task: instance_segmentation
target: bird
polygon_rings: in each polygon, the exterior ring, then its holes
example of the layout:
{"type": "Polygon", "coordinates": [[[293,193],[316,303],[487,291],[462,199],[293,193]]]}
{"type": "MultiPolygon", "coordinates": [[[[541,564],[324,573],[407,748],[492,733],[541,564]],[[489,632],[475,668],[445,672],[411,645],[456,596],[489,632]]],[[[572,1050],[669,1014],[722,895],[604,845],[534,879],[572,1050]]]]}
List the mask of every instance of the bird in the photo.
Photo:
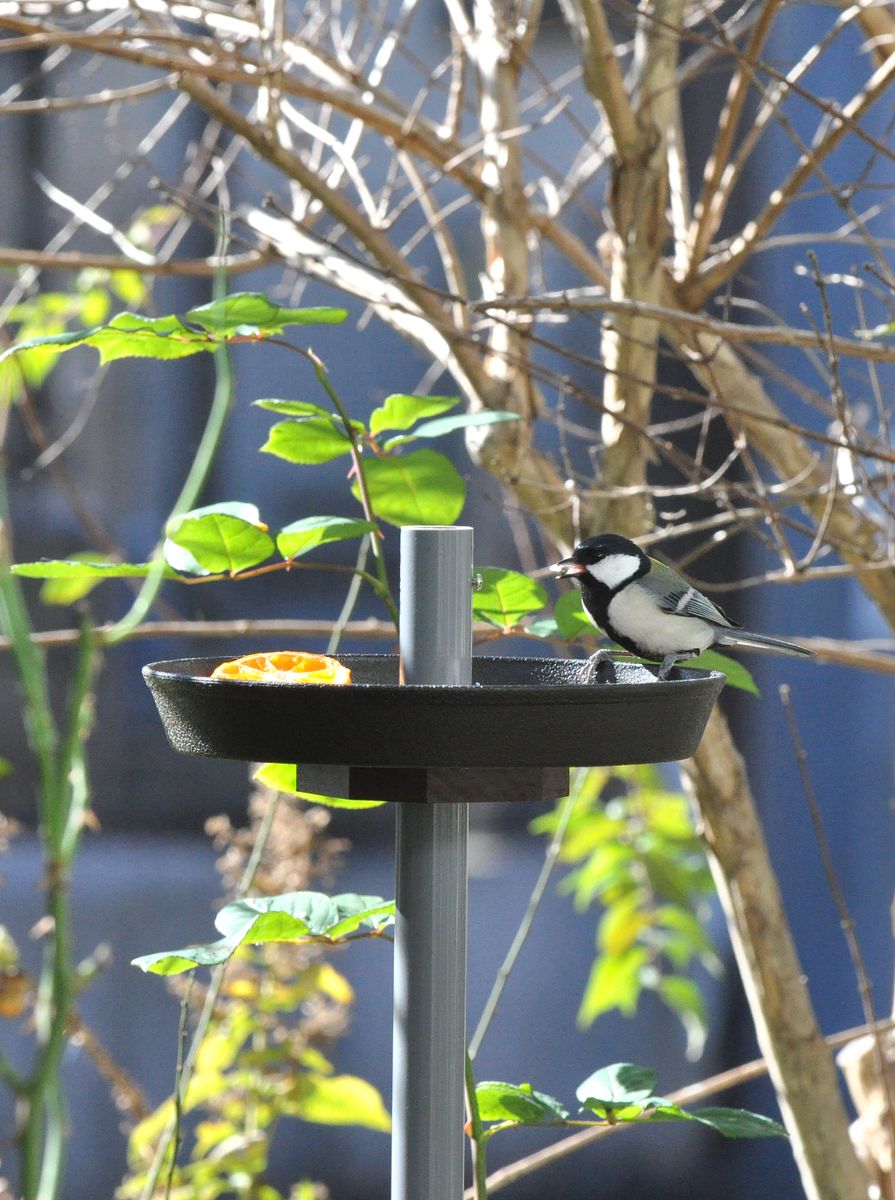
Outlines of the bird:
{"type": "MultiPolygon", "coordinates": [[[[657,678],[664,681],[677,662],[694,657],[713,646],[741,646],[761,648],[787,655],[809,656],[814,652],[795,643],[741,629],[715,604],[670,567],[649,556],[632,541],[616,533],[603,533],[580,542],[571,555],[550,566],[557,577],[573,580],[580,588],[582,605],[589,620],[615,642],[639,658],[661,662],[657,678]]],[[[587,678],[591,678],[593,666],[603,652],[593,656],[587,678]]]]}

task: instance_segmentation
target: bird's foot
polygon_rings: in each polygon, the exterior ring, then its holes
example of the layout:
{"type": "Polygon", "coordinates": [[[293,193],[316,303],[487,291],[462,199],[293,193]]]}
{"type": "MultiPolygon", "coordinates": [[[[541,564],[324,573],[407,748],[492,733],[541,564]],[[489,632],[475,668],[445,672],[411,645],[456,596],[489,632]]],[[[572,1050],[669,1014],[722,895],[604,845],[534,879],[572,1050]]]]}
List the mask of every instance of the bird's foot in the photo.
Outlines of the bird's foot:
{"type": "Polygon", "coordinates": [[[687,652],[666,655],[662,661],[656,676],[657,681],[666,681],[670,672],[676,665],[679,662],[685,661],[690,658],[695,657],[697,651],[685,651],[687,652]]]}
{"type": "MultiPolygon", "coordinates": [[[[582,676],[582,683],[586,685],[595,681],[597,673],[602,666],[609,664],[613,664],[613,652],[605,648],[597,650],[587,661],[582,676]]],[[[614,681],[614,671],[612,677],[614,681]]]]}

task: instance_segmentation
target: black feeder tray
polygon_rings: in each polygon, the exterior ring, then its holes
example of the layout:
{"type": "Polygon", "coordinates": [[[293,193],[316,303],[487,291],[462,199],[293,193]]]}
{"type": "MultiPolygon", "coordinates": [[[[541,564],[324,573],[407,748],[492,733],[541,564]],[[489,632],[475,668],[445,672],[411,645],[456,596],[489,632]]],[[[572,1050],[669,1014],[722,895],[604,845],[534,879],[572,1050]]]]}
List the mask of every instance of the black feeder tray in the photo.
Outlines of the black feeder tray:
{"type": "Polygon", "coordinates": [[[352,672],[351,685],[265,683],[209,678],[221,659],[187,659],[153,664],[143,669],[173,748],[186,753],[239,760],[297,763],[301,791],[353,798],[414,802],[396,804],[395,880],[396,890],[392,1096],[393,1123],[391,1200],[454,1200],[464,1192],[464,1090],[466,1040],[468,801],[551,800],[569,793],[569,767],[671,761],[690,756],[697,747],[725,676],[682,668],[660,682],[655,669],[624,661],[602,664],[591,682],[582,659],[472,657],[473,530],[469,527],[406,526],[401,529],[400,660],[398,655],[339,655],[352,672]],[[399,660],[410,683],[399,684],[399,660]]]}
{"type": "Polygon", "coordinates": [[[474,657],[472,686],[398,685],[398,655],[350,654],[339,658],[353,672],[351,685],[268,683],[209,678],[221,658],[184,659],[149,664],[143,671],[173,749],[189,754],[246,761],[294,762],[300,765],[300,790],[359,799],[438,802],[553,799],[568,793],[568,767],[651,763],[680,760],[695,752],[725,678],[723,674],[679,667],[670,680],[656,680],[656,668],[623,661],[601,665],[593,682],[586,682],[584,660],[511,657],[474,657]]]}

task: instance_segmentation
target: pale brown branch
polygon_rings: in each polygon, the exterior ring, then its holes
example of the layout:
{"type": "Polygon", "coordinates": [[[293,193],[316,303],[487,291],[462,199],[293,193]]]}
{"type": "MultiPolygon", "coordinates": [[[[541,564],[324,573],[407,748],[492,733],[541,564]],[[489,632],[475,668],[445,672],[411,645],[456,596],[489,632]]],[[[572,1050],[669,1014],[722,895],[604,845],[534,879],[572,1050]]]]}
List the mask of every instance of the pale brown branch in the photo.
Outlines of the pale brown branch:
{"type": "Polygon", "coordinates": [[[853,126],[887,91],[895,75],[895,51],[884,64],[875,71],[863,90],[850,101],[833,120],[829,129],[819,144],[801,155],[798,162],[789,175],[772,193],[763,211],[736,236],[723,251],[704,263],[693,280],[681,287],[680,293],[684,306],[692,310],[702,306],[713,292],[734,275],[737,269],[746,261],[755,245],[762,240],[788,207],[817,166],[832,153],[853,126]]]}
{"type": "Polygon", "coordinates": [[[271,262],[274,256],[259,250],[219,257],[167,261],[155,260],[135,264],[132,258],[122,255],[102,254],[74,251],[29,250],[0,246],[0,268],[30,267],[39,270],[69,270],[77,272],[89,268],[97,268],[110,271],[133,270],[156,276],[170,276],[206,278],[223,269],[229,274],[239,274],[257,269],[271,262]]]}
{"type": "Polygon", "coordinates": [[[623,313],[661,321],[668,327],[676,325],[683,331],[693,330],[715,335],[730,343],[770,344],[817,350],[827,346],[834,354],[885,363],[895,363],[895,344],[861,338],[849,338],[832,334],[824,339],[814,330],[782,325],[776,326],[744,324],[711,317],[703,312],[693,312],[668,305],[647,303],[636,298],[613,298],[601,289],[586,287],[530,296],[499,298],[477,301],[472,307],[485,313],[510,308],[521,311],[570,313],[577,312],[623,313]]]}
{"type": "Polygon", "coordinates": [[[162,91],[172,90],[176,85],[176,76],[171,73],[161,78],[146,83],[117,88],[109,88],[80,97],[48,97],[27,101],[14,101],[0,104],[0,117],[70,111],[96,107],[107,107],[114,104],[139,100],[162,91]]]}
{"type": "Polygon", "coordinates": [[[617,49],[608,24],[602,0],[561,0],[561,7],[566,21],[579,44],[585,85],[601,105],[613,137],[616,153],[623,159],[628,157],[641,140],[635,113],[628,94],[617,55],[617,49]]]}
{"type": "MultiPolygon", "coordinates": [[[[727,198],[720,189],[740,123],[744,106],[749,92],[750,76],[740,62],[731,81],[726,101],[719,120],[718,133],[705,170],[702,192],[696,205],[689,236],[690,272],[694,271],[705,255],[709,244],[722,219],[727,198]]],[[[782,0],[764,0],[757,22],[751,32],[746,55],[751,61],[758,58],[769,34],[775,16],[782,0]]]]}

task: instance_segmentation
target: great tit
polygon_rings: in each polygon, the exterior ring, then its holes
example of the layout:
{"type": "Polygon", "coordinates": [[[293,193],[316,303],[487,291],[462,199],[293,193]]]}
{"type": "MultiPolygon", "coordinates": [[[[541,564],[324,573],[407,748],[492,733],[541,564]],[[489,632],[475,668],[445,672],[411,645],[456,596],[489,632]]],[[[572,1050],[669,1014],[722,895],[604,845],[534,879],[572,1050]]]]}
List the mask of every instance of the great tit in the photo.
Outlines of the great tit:
{"type": "Polygon", "coordinates": [[[582,540],[571,555],[550,567],[559,578],[570,578],[580,586],[583,607],[590,620],[614,641],[640,658],[662,661],[657,677],[664,680],[677,661],[693,657],[715,645],[759,647],[790,655],[811,655],[812,651],[790,642],[740,629],[721,609],[669,567],[647,556],[634,542],[611,532],[582,540]]]}

